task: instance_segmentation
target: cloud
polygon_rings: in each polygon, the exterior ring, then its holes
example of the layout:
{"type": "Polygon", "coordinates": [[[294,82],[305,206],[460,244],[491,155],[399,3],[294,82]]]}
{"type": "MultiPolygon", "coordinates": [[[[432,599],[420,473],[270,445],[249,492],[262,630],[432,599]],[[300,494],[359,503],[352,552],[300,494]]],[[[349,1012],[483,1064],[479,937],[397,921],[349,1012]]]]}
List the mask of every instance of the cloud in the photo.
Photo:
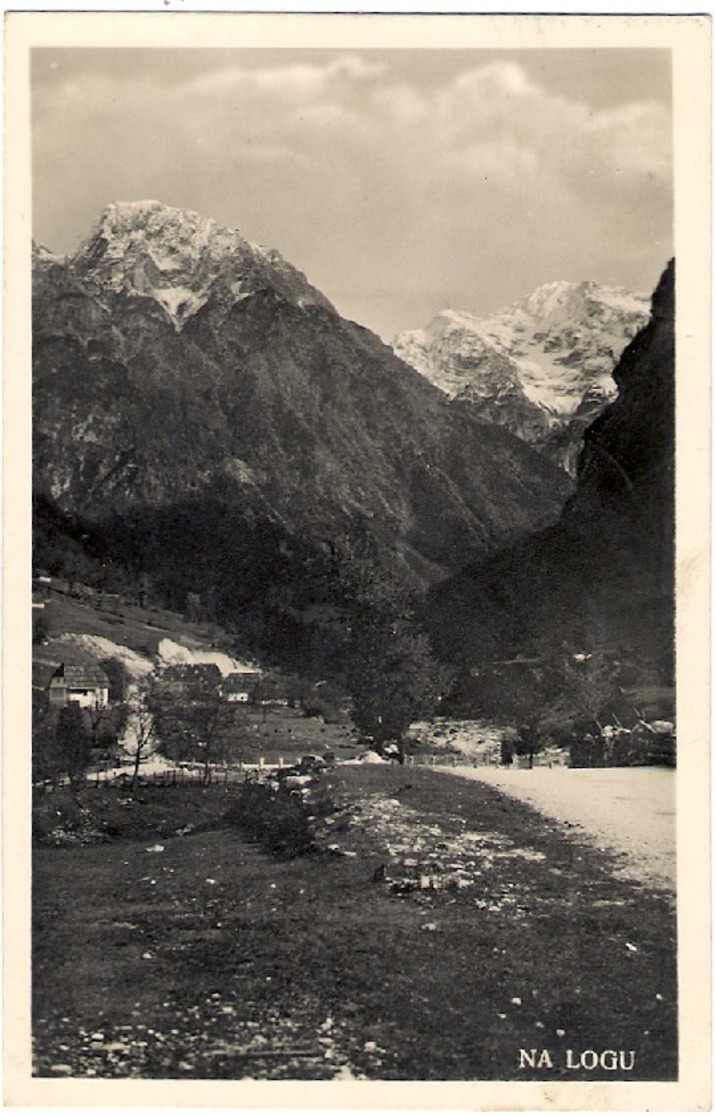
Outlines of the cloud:
{"type": "Polygon", "coordinates": [[[639,179],[645,171],[662,181],[670,181],[671,169],[670,113],[665,105],[655,102],[632,102],[611,110],[594,112],[586,102],[554,95],[533,82],[516,63],[494,63],[461,75],[439,95],[433,117],[452,156],[450,166],[461,163],[467,173],[474,173],[480,151],[484,158],[486,174],[500,153],[515,176],[527,172],[552,184],[592,192],[594,175],[600,183],[610,179],[613,190],[629,186],[632,174],[639,179]]]}
{"type": "Polygon", "coordinates": [[[522,191],[526,185],[533,182],[539,170],[538,155],[525,145],[510,137],[499,137],[486,142],[472,143],[452,151],[445,168],[452,172],[458,171],[464,173],[467,177],[488,180],[515,191],[522,191]]]}
{"type": "Polygon", "coordinates": [[[403,83],[376,90],[373,96],[372,103],[374,109],[379,113],[400,123],[413,124],[425,119],[429,113],[430,105],[429,101],[410,85],[403,83]]]}
{"type": "Polygon", "coordinates": [[[533,83],[522,66],[514,61],[507,62],[493,62],[464,72],[455,79],[448,91],[448,95],[468,99],[473,103],[482,103],[484,96],[500,100],[505,97],[524,98],[540,94],[539,87],[533,83]]]}
{"type": "Polygon", "coordinates": [[[591,161],[601,167],[616,170],[620,176],[629,174],[640,175],[647,174],[664,181],[671,179],[672,151],[671,119],[666,107],[655,102],[641,102],[630,104],[596,114],[589,120],[585,133],[589,141],[591,161]]]}
{"type": "Polygon", "coordinates": [[[349,55],[322,63],[291,63],[264,67],[239,65],[231,66],[193,78],[186,85],[183,91],[188,97],[211,97],[215,95],[249,91],[289,100],[296,97],[309,101],[317,99],[343,87],[347,93],[351,85],[376,79],[384,72],[384,65],[367,61],[361,57],[349,55]]]}
{"type": "Polygon", "coordinates": [[[552,92],[519,62],[493,61],[451,73],[445,67],[438,80],[421,80],[418,68],[398,72],[380,52],[310,55],[289,52],[262,65],[259,53],[247,60],[165,80],[138,64],[133,75],[59,67],[37,85],[34,103],[36,236],[59,251],[88,230],[101,207],[114,199],[150,196],[200,211],[238,228],[250,239],[277,246],[350,315],[389,334],[395,329],[423,324],[438,300],[479,310],[479,298],[510,301],[545,279],[609,276],[610,281],[634,282],[669,241],[671,214],[671,120],[667,104],[642,96],[605,109],[593,107],[575,85],[572,97],[552,92]],[[490,279],[482,283],[478,272],[488,258],[490,279]],[[408,296],[414,309],[397,309],[408,296]],[[384,322],[406,315],[392,327],[384,322]]]}

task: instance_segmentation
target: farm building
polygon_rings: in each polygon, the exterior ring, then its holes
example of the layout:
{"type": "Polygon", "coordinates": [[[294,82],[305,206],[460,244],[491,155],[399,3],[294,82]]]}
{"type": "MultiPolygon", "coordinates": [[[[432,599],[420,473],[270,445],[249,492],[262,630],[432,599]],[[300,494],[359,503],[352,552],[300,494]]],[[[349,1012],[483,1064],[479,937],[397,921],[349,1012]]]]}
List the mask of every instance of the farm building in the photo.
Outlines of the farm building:
{"type": "Polygon", "coordinates": [[[218,689],[221,683],[222,677],[218,666],[212,663],[180,663],[169,665],[163,668],[159,676],[159,681],[164,692],[178,696],[190,696],[192,692],[208,689],[218,689]]]}
{"type": "Polygon", "coordinates": [[[69,664],[61,663],[50,678],[48,686],[49,703],[53,706],[64,706],[74,701],[83,708],[100,707],[107,707],[109,699],[109,681],[106,674],[99,666],[88,664],[69,664]]]}
{"type": "Polygon", "coordinates": [[[224,678],[222,685],[222,693],[228,702],[245,702],[254,701],[261,681],[261,673],[246,671],[231,673],[224,678]]]}

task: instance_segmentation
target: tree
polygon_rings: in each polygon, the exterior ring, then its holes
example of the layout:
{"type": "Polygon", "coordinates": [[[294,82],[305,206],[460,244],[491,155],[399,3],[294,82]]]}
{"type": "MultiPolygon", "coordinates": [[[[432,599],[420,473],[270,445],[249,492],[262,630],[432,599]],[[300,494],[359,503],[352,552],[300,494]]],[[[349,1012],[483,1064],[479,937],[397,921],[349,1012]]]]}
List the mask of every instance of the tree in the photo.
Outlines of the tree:
{"type": "Polygon", "coordinates": [[[32,635],[32,643],[35,645],[40,645],[46,642],[50,633],[50,626],[46,615],[42,614],[34,619],[32,635]]]}
{"type": "Polygon", "coordinates": [[[90,757],[91,739],[86,727],[82,711],[76,702],[71,702],[60,710],[55,731],[55,740],[58,770],[68,774],[72,788],[75,789],[83,777],[89,764],[90,757]]]}
{"type": "Polygon", "coordinates": [[[563,695],[563,682],[558,663],[546,658],[500,664],[503,670],[493,680],[498,691],[498,703],[503,714],[509,717],[516,730],[515,750],[518,755],[528,757],[529,767],[533,766],[534,757],[545,746],[545,728],[558,717],[563,695]]]}
{"type": "Polygon", "coordinates": [[[61,772],[58,760],[58,751],[56,741],[56,734],[58,711],[50,705],[45,691],[32,690],[32,777],[34,783],[50,778],[54,782],[61,772]]]}
{"type": "Polygon", "coordinates": [[[153,718],[154,728],[163,753],[174,758],[203,764],[204,781],[207,785],[211,780],[211,765],[235,753],[235,727],[242,715],[236,703],[228,702],[221,692],[220,682],[197,670],[193,678],[189,679],[179,693],[159,674],[147,694],[146,704],[153,718]]]}
{"type": "Polygon", "coordinates": [[[122,702],[126,699],[127,685],[127,672],[124,662],[120,659],[116,657],[108,657],[99,661],[99,665],[107,676],[109,683],[109,693],[108,695],[110,703],[117,702],[122,702]]]}
{"type": "Polygon", "coordinates": [[[432,714],[450,681],[449,671],[434,659],[426,635],[417,627],[411,595],[403,584],[368,552],[343,559],[340,572],[342,593],[349,616],[349,636],[346,677],[348,691],[352,698],[353,718],[359,730],[373,737],[378,746],[395,740],[403,757],[402,738],[412,721],[432,714]]]}
{"type": "Polygon", "coordinates": [[[199,623],[203,617],[203,612],[200,594],[195,592],[187,592],[184,614],[187,620],[192,623],[199,623]]]}
{"type": "Polygon", "coordinates": [[[71,596],[75,594],[76,586],[84,574],[86,569],[86,565],[81,556],[81,552],[71,549],[67,551],[64,558],[63,569],[64,576],[68,584],[68,592],[71,596]]]}
{"type": "Polygon", "coordinates": [[[353,699],[353,718],[359,730],[373,737],[378,746],[394,740],[400,747],[405,732],[413,721],[432,714],[447,683],[447,674],[432,657],[426,636],[412,628],[409,621],[399,617],[390,624],[367,625],[355,634],[348,676],[348,687],[353,699]]]}
{"type": "Polygon", "coordinates": [[[616,669],[602,656],[575,653],[565,646],[557,650],[547,646],[532,657],[496,664],[499,669],[486,676],[486,685],[491,691],[490,698],[494,706],[512,721],[517,731],[516,750],[519,755],[527,756],[532,767],[535,754],[546,744],[547,730],[562,728],[575,720],[584,721],[602,732],[600,716],[604,706],[617,690],[616,669]]]}
{"type": "Polygon", "coordinates": [[[580,718],[597,729],[600,735],[603,731],[600,718],[609,700],[618,693],[617,668],[602,655],[596,654],[575,654],[566,652],[561,667],[565,695],[569,703],[580,718]]]}
{"type": "Polygon", "coordinates": [[[150,597],[153,595],[153,583],[151,578],[145,570],[140,575],[136,593],[137,603],[140,608],[146,608],[150,597]]]}
{"type": "Polygon", "coordinates": [[[131,790],[135,789],[141,764],[156,748],[156,733],[155,716],[152,710],[154,679],[150,678],[141,685],[133,684],[129,689],[126,704],[126,725],[124,737],[125,748],[132,755],[133,767],[131,790]]]}
{"type": "Polygon", "coordinates": [[[90,705],[85,707],[82,711],[85,722],[89,727],[90,743],[91,747],[96,749],[100,744],[100,738],[115,740],[124,727],[126,720],[126,712],[124,703],[116,703],[112,705],[103,705],[96,701],[90,705]]]}

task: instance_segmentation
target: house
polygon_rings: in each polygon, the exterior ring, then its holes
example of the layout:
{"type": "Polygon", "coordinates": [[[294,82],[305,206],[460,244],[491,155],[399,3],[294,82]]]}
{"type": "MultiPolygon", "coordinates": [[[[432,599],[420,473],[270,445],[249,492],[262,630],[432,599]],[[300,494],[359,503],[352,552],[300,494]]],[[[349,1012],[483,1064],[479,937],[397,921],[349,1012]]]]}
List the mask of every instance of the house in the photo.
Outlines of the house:
{"type": "Polygon", "coordinates": [[[222,693],[228,702],[244,702],[255,701],[258,693],[258,689],[261,682],[261,674],[257,672],[246,671],[231,673],[224,678],[222,685],[222,693]]]}
{"type": "Polygon", "coordinates": [[[218,666],[213,663],[177,663],[168,665],[161,670],[159,680],[162,690],[166,694],[186,697],[196,693],[212,690],[218,691],[221,684],[222,676],[218,666]]]}
{"type": "Polygon", "coordinates": [[[109,679],[101,667],[91,664],[70,664],[61,663],[51,676],[48,686],[48,695],[50,706],[64,706],[74,702],[83,708],[105,708],[109,701],[109,679]]]}

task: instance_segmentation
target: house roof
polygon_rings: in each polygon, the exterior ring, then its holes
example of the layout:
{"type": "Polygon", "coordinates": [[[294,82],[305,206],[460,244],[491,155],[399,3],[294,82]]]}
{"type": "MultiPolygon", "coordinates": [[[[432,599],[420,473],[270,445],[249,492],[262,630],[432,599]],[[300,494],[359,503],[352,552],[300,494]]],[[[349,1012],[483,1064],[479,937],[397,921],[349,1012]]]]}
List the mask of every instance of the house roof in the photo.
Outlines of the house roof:
{"type": "Polygon", "coordinates": [[[60,683],[70,688],[93,689],[109,687],[109,681],[104,671],[98,666],[90,664],[69,664],[62,663],[55,671],[49,682],[56,680],[60,683]]]}
{"type": "Polygon", "coordinates": [[[261,674],[258,672],[235,672],[226,676],[223,680],[222,686],[224,693],[238,693],[245,692],[256,685],[261,680],[261,674]]]}
{"type": "Polygon", "coordinates": [[[180,663],[168,665],[162,669],[160,676],[162,682],[181,683],[193,683],[200,681],[215,683],[221,680],[221,673],[217,665],[213,663],[180,663]]]}

